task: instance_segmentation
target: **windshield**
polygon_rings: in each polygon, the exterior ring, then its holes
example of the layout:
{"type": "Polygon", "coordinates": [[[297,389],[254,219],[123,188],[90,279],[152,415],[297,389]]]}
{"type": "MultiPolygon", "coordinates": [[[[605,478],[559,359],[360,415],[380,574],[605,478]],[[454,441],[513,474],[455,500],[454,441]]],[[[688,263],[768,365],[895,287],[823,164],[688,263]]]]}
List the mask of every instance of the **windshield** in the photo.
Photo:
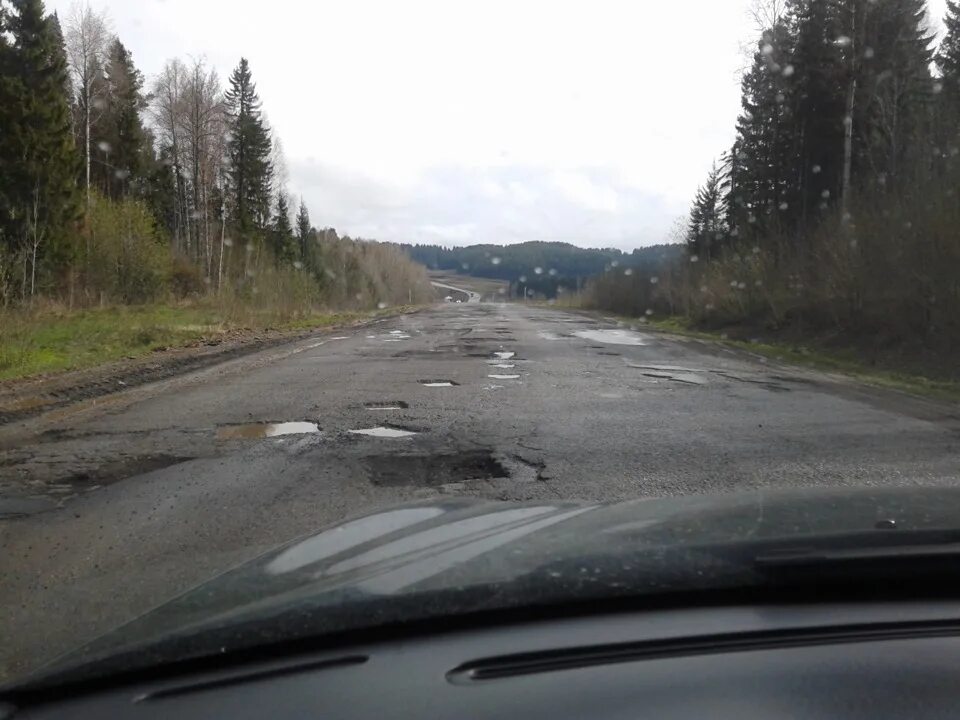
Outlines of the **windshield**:
{"type": "MultiPolygon", "coordinates": [[[[525,605],[763,585],[789,561],[890,552],[890,543],[953,543],[960,467],[960,4],[949,0],[692,0],[686,3],[439,1],[0,0],[0,634],[0,682],[14,682],[64,656],[75,661],[159,643],[165,648],[127,661],[146,665],[292,638],[525,605]]],[[[825,568],[800,579],[836,578],[825,568]]]]}

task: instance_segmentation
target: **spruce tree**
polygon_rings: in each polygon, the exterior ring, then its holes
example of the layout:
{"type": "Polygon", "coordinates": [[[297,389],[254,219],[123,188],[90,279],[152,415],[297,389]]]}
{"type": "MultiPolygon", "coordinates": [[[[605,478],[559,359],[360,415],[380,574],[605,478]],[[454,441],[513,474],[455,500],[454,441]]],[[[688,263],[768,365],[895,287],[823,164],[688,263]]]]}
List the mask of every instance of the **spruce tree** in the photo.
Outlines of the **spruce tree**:
{"type": "Polygon", "coordinates": [[[93,128],[94,145],[105,148],[103,161],[94,165],[98,168],[93,174],[100,179],[95,184],[103,189],[109,197],[117,198],[127,195],[131,188],[141,192],[144,187],[148,161],[147,135],[141,119],[141,112],[146,109],[147,102],[142,91],[144,79],[141,72],[135,67],[130,53],[116,37],[108,48],[104,70],[104,81],[105,85],[103,113],[93,128]]]}
{"type": "Polygon", "coordinates": [[[302,261],[307,262],[309,253],[309,242],[311,227],[308,209],[301,197],[301,201],[296,219],[296,232],[299,249],[299,254],[302,261]]]}
{"type": "Polygon", "coordinates": [[[68,80],[64,49],[53,17],[45,16],[42,0],[23,0],[15,5],[15,10],[4,15],[0,43],[0,163],[0,242],[7,252],[18,253],[22,262],[21,287],[23,296],[36,292],[44,270],[56,270],[68,259],[70,248],[70,225],[78,217],[77,190],[75,182],[78,160],[72,136],[67,94],[68,80]]]}
{"type": "Polygon", "coordinates": [[[272,144],[261,115],[261,105],[247,60],[243,57],[230,78],[230,86],[225,95],[228,128],[230,133],[227,145],[228,171],[230,198],[234,223],[238,232],[242,234],[251,234],[265,229],[270,217],[271,181],[272,170],[270,160],[272,144]]]}
{"type": "Polygon", "coordinates": [[[716,257],[726,238],[727,229],[725,220],[727,215],[724,196],[721,189],[721,175],[716,165],[714,165],[704,185],[699,188],[690,215],[690,221],[687,236],[688,252],[706,261],[716,257]]]}
{"type": "Polygon", "coordinates": [[[282,191],[277,194],[276,209],[270,233],[271,242],[277,263],[291,262],[296,259],[297,251],[289,216],[289,204],[286,194],[282,191]]]}

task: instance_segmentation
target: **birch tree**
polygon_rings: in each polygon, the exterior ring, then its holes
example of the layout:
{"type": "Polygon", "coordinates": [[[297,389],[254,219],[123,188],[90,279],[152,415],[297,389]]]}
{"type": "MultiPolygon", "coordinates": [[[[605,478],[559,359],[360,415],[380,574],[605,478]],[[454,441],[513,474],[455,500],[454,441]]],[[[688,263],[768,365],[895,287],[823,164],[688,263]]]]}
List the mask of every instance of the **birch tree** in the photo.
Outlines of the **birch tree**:
{"type": "Polygon", "coordinates": [[[104,62],[109,43],[113,40],[108,17],[104,11],[97,12],[87,3],[75,3],[71,8],[67,21],[66,42],[67,57],[77,93],[77,100],[82,122],[82,143],[85,166],[86,209],[89,213],[91,181],[91,129],[103,101],[104,85],[97,83],[102,74],[104,62]]]}

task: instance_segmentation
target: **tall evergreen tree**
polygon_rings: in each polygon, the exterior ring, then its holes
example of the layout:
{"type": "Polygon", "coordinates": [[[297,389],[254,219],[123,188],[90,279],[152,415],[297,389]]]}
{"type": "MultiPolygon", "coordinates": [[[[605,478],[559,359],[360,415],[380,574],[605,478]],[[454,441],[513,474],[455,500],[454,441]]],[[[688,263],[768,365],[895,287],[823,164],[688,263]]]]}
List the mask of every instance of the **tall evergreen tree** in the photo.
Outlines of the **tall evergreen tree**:
{"type": "Polygon", "coordinates": [[[275,257],[278,263],[295,261],[297,254],[297,248],[290,222],[289,203],[285,192],[281,191],[277,193],[276,210],[270,232],[271,241],[275,257]]]}
{"type": "Polygon", "coordinates": [[[246,57],[242,59],[230,78],[230,86],[225,95],[225,100],[229,138],[227,145],[227,156],[229,164],[229,188],[233,219],[239,233],[248,234],[266,229],[270,217],[272,172],[270,158],[272,147],[271,139],[261,116],[261,104],[246,57]]]}
{"type": "Polygon", "coordinates": [[[77,193],[75,180],[78,163],[72,136],[67,94],[68,80],[64,49],[54,19],[45,15],[42,0],[22,0],[14,5],[14,11],[4,15],[0,44],[0,154],[0,244],[8,253],[20,255],[22,295],[35,293],[43,268],[54,270],[69,254],[69,226],[77,217],[77,193]]]}
{"type": "Polygon", "coordinates": [[[308,210],[302,198],[296,219],[296,233],[299,250],[299,254],[302,261],[307,262],[309,254],[309,241],[311,233],[311,224],[308,210]]]}
{"type": "Polygon", "coordinates": [[[790,224],[798,209],[797,197],[798,187],[796,170],[797,138],[792,103],[792,87],[795,70],[791,60],[793,38],[786,25],[781,23],[763,33],[751,67],[742,80],[742,112],[737,123],[737,136],[730,157],[730,220],[737,233],[750,232],[765,235],[790,224]]]}
{"type": "Polygon", "coordinates": [[[709,260],[715,257],[725,241],[727,232],[726,221],[727,213],[724,196],[721,189],[721,178],[719,169],[714,165],[704,185],[699,188],[690,215],[690,221],[687,236],[688,252],[705,260],[709,260]]]}
{"type": "Polygon", "coordinates": [[[130,53],[116,37],[111,43],[107,52],[103,78],[105,84],[103,112],[95,124],[92,132],[95,146],[100,147],[104,159],[94,164],[94,185],[101,188],[109,197],[118,198],[127,195],[131,188],[142,191],[149,162],[147,136],[140,115],[146,108],[147,102],[142,91],[144,79],[141,72],[135,67],[130,53]]]}
{"type": "Polygon", "coordinates": [[[856,65],[858,98],[850,118],[854,140],[853,173],[858,187],[874,186],[904,189],[916,170],[928,168],[917,164],[927,162],[929,154],[923,150],[921,136],[926,130],[933,85],[929,69],[932,61],[931,38],[924,28],[925,0],[886,0],[882,3],[863,0],[845,0],[842,16],[844,37],[852,39],[846,51],[863,60],[856,65]]]}

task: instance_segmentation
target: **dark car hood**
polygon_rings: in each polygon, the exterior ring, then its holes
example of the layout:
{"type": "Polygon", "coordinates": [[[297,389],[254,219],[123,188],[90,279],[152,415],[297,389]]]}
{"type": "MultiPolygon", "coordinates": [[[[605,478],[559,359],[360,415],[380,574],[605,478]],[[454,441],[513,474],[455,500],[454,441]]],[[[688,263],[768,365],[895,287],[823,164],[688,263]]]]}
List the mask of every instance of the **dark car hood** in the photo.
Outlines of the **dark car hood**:
{"type": "Polygon", "coordinates": [[[292,640],[492,610],[756,585],[766,579],[753,561],[763,548],[829,546],[839,538],[902,538],[918,532],[955,532],[960,526],[960,488],[758,491],[746,494],[641,500],[608,505],[570,503],[512,504],[458,499],[402,506],[366,515],[282,546],[189,591],[59,661],[49,677],[64,678],[161,663],[292,640]]]}

